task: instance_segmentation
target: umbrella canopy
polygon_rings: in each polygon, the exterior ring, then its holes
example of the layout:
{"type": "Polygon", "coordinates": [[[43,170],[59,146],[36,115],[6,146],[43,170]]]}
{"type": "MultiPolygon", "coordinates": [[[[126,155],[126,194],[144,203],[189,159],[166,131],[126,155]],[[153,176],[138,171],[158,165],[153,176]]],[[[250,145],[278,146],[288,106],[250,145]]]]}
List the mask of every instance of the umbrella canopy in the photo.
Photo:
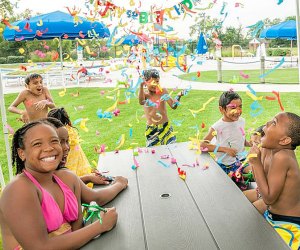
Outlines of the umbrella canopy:
{"type": "Polygon", "coordinates": [[[296,21],[292,20],[288,20],[290,21],[283,22],[272,26],[263,30],[260,35],[260,38],[273,39],[278,39],[276,38],[292,40],[297,40],[296,21]]]}
{"type": "Polygon", "coordinates": [[[142,39],[136,35],[127,35],[123,37],[122,37],[118,39],[117,39],[115,43],[118,44],[120,43],[120,45],[130,45],[130,46],[142,43],[142,39]]]}
{"type": "Polygon", "coordinates": [[[82,39],[89,39],[94,37],[99,38],[109,37],[110,33],[107,27],[101,22],[92,22],[85,18],[79,17],[78,23],[74,23],[74,17],[67,13],[59,11],[49,13],[45,14],[36,16],[29,19],[14,22],[11,26],[18,26],[20,30],[12,29],[6,27],[3,33],[4,39],[10,41],[30,40],[37,39],[42,40],[46,40],[55,38],[72,39],[78,38],[82,39]]]}
{"type": "Polygon", "coordinates": [[[12,26],[17,26],[19,29],[11,29],[8,27],[6,27],[3,33],[3,37],[5,40],[12,41],[31,40],[35,39],[42,40],[48,40],[58,38],[59,40],[60,54],[61,68],[63,68],[62,49],[61,43],[61,39],[75,40],[75,38],[84,39],[100,38],[109,37],[110,33],[107,27],[101,22],[92,22],[87,19],[79,16],[77,22],[74,21],[74,17],[67,13],[59,11],[56,11],[41,15],[40,15],[23,20],[12,23],[12,26]]]}
{"type": "Polygon", "coordinates": [[[197,46],[197,54],[203,54],[207,53],[208,49],[206,41],[202,32],[199,37],[198,43],[197,46]]]}

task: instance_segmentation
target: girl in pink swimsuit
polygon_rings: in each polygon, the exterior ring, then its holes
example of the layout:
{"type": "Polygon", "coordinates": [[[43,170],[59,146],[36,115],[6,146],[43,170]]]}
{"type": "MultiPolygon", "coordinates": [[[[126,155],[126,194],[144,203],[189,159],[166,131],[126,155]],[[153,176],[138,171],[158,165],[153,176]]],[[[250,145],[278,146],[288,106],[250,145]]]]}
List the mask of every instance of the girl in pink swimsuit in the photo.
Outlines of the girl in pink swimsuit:
{"type": "Polygon", "coordinates": [[[115,208],[107,209],[106,214],[101,214],[102,220],[102,225],[97,221],[83,228],[82,222],[81,203],[81,187],[77,177],[67,171],[58,171],[53,174],[62,158],[62,148],[55,128],[49,123],[45,121],[37,121],[26,124],[15,132],[12,144],[12,155],[13,163],[16,167],[16,176],[14,180],[9,183],[3,191],[0,201],[0,220],[3,245],[3,249],[75,249],[79,248],[98,235],[113,228],[117,220],[117,214],[115,208]]]}

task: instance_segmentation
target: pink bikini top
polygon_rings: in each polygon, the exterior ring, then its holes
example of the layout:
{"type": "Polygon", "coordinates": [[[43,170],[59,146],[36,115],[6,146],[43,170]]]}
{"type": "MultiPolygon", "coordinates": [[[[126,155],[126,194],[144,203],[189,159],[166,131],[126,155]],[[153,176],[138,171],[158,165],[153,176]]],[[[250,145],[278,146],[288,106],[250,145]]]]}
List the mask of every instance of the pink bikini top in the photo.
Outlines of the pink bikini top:
{"type": "Polygon", "coordinates": [[[49,233],[56,230],[64,223],[67,222],[72,222],[78,219],[78,204],[77,199],[72,190],[55,175],[53,174],[54,179],[61,189],[64,195],[64,209],[63,214],[61,211],[57,203],[49,192],[42,187],[38,182],[28,171],[24,170],[24,174],[41,190],[42,194],[42,198],[41,205],[42,211],[47,227],[48,234],[49,233]]]}

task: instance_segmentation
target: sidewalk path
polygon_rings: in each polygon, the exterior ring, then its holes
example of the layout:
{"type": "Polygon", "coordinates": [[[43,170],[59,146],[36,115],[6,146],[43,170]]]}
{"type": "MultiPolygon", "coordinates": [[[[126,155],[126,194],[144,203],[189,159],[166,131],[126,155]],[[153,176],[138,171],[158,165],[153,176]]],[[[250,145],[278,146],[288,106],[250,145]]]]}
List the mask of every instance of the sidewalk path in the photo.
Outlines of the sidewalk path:
{"type": "MultiPolygon", "coordinates": [[[[196,90],[208,90],[225,91],[231,88],[236,91],[248,91],[247,84],[212,83],[187,81],[180,79],[176,76],[182,74],[178,68],[174,68],[166,72],[162,72],[158,69],[161,73],[161,85],[167,88],[172,88],[185,89],[190,87],[196,90]]],[[[107,76],[109,79],[109,81],[102,81],[98,79],[92,79],[91,81],[81,82],[78,87],[75,80],[73,84],[71,84],[66,86],[66,88],[77,87],[81,88],[92,87],[115,87],[117,83],[117,80],[122,80],[126,79],[121,75],[121,70],[116,71],[111,71],[107,76]]],[[[270,92],[274,91],[283,92],[300,92],[300,84],[252,84],[251,87],[257,92],[270,92]]],[[[199,71],[211,70],[216,69],[216,60],[207,60],[204,64],[193,67],[193,71],[201,70],[199,71]]],[[[4,94],[13,93],[17,93],[24,89],[24,86],[13,86],[5,87],[4,85],[4,94]]],[[[127,75],[132,75],[135,84],[138,78],[138,74],[134,68],[129,68],[125,71],[127,75]]],[[[237,64],[237,68],[241,69],[255,68],[259,65],[251,64],[237,64]]],[[[50,86],[50,89],[63,89],[63,83],[59,86],[50,86]]],[[[242,62],[242,59],[236,58],[233,60],[238,63],[238,61],[242,62]]],[[[256,58],[252,58],[253,61],[257,60],[256,58]]],[[[57,74],[60,74],[59,69],[57,74]]],[[[226,60],[232,60],[231,58],[226,60]]]]}

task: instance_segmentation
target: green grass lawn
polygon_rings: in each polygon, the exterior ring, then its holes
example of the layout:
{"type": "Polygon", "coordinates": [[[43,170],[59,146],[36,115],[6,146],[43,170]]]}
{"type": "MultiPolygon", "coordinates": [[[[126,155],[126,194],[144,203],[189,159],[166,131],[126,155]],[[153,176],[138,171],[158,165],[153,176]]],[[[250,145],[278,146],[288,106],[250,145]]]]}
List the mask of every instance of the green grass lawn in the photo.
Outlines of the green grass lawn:
{"type": "MultiPolygon", "coordinates": [[[[260,80],[259,76],[261,75],[260,70],[222,70],[222,78],[223,82],[238,83],[260,83],[260,80]],[[246,79],[241,76],[241,71],[243,76],[247,75],[250,77],[246,79]]],[[[271,83],[278,84],[287,83],[294,84],[298,83],[298,69],[277,69],[266,77],[265,80],[266,83],[271,83]]],[[[192,72],[187,74],[183,74],[177,77],[181,79],[191,81],[206,82],[217,83],[217,71],[204,71],[200,73],[200,77],[197,77],[197,72],[192,72]]],[[[267,69],[265,72],[269,71],[267,69]]]]}
{"type": "MultiPolygon", "coordinates": [[[[98,109],[102,109],[103,111],[112,106],[115,101],[111,99],[117,94],[110,89],[90,88],[79,88],[80,97],[74,97],[70,94],[77,92],[76,88],[72,89],[67,89],[66,96],[60,97],[58,93],[62,90],[50,90],[57,106],[64,106],[68,112],[72,121],[81,118],[89,118],[85,126],[90,130],[86,132],[76,126],[83,142],[81,144],[89,160],[93,160],[97,162],[98,154],[94,152],[94,147],[104,144],[107,146],[107,151],[113,151],[116,147],[120,137],[123,133],[126,139],[124,144],[120,149],[126,149],[137,145],[143,147],[145,144],[144,132],[145,126],[145,120],[143,117],[143,108],[138,103],[137,97],[133,96],[129,104],[118,105],[121,114],[110,121],[106,119],[101,119],[97,117],[96,113],[98,109]],[[133,129],[132,139],[129,135],[131,125],[133,129]],[[99,94],[105,89],[105,95],[99,94]],[[83,109],[77,108],[83,105],[83,109]]],[[[168,109],[169,119],[172,121],[174,129],[177,133],[177,142],[188,141],[190,137],[195,136],[197,126],[201,127],[202,122],[206,125],[201,136],[202,137],[206,134],[210,125],[220,118],[220,114],[218,110],[218,99],[221,93],[217,91],[203,91],[191,90],[187,95],[181,99],[181,104],[177,110],[168,109]],[[194,118],[188,109],[200,109],[202,106],[210,97],[216,97],[212,102],[207,105],[205,110],[201,112],[194,118]]],[[[243,102],[243,116],[246,120],[246,130],[260,126],[270,119],[280,111],[277,101],[269,101],[264,98],[260,103],[264,109],[261,115],[253,118],[250,114],[250,106],[253,100],[243,92],[240,92],[243,102]]],[[[281,99],[286,111],[296,112],[300,115],[300,102],[299,93],[281,93],[281,99]]],[[[5,179],[8,180],[7,160],[4,144],[3,134],[0,138],[0,160],[5,175],[5,179]]],[[[18,115],[7,112],[8,123],[14,130],[22,126],[21,122],[17,121],[18,115]]],[[[5,96],[6,109],[18,94],[9,94],[5,96]]],[[[120,92],[120,101],[125,100],[124,89],[120,92]]],[[[259,96],[273,95],[270,93],[258,93],[259,96]]],[[[300,158],[300,150],[297,151],[298,161],[300,158]]],[[[132,163],[128,162],[129,168],[132,163]]]]}

